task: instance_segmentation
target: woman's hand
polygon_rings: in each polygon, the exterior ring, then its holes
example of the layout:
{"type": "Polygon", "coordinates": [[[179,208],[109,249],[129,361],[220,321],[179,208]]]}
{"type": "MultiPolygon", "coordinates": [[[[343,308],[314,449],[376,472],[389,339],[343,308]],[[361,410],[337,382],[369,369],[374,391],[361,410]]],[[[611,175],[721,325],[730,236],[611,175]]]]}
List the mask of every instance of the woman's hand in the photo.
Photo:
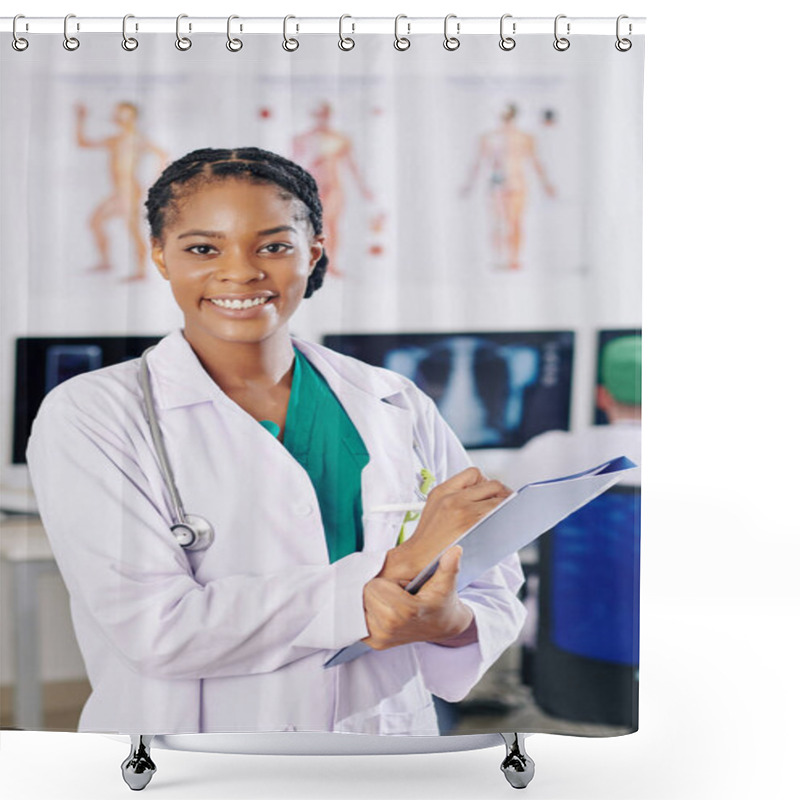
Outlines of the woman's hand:
{"type": "Polygon", "coordinates": [[[425,567],[464,533],[510,495],[512,491],[500,481],[487,479],[477,468],[471,467],[455,475],[431,490],[414,534],[406,541],[389,551],[382,570],[377,577],[391,580],[403,586],[411,580],[425,567]]]}
{"type": "Polygon", "coordinates": [[[416,595],[411,595],[393,580],[378,576],[367,583],[364,589],[364,607],[369,636],[362,641],[374,649],[381,650],[414,642],[433,642],[447,645],[450,639],[455,647],[477,641],[474,629],[472,611],[457,597],[456,584],[462,549],[456,545],[443,555],[435,572],[416,595]]]}

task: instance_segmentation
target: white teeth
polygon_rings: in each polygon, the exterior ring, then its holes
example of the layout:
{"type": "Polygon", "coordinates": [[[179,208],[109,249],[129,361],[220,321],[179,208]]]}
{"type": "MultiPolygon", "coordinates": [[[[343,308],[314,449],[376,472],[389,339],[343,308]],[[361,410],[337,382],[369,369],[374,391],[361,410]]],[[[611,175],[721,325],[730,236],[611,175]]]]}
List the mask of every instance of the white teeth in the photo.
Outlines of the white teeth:
{"type": "Polygon", "coordinates": [[[210,298],[211,302],[218,306],[231,309],[247,309],[257,305],[261,305],[267,302],[272,297],[260,297],[256,298],[243,300],[220,299],[210,298]]]}

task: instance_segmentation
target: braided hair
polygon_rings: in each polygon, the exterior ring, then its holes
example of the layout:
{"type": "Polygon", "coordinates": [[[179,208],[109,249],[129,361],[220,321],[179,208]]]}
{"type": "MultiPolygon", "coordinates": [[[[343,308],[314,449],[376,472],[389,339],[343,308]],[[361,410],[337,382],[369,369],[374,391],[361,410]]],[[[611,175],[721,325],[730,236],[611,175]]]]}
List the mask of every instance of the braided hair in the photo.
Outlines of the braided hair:
{"type": "MultiPolygon", "coordinates": [[[[233,149],[221,149],[205,148],[192,151],[168,165],[149,190],[145,205],[152,238],[161,239],[164,229],[177,215],[178,202],[202,184],[231,177],[254,183],[274,184],[287,192],[284,199],[297,198],[304,204],[307,212],[305,218],[310,224],[316,236],[322,233],[322,207],[316,182],[310,174],[296,163],[277,154],[257,147],[244,147],[233,149]]],[[[327,255],[323,252],[308,279],[304,297],[309,298],[322,284],[328,262],[327,255]]]]}

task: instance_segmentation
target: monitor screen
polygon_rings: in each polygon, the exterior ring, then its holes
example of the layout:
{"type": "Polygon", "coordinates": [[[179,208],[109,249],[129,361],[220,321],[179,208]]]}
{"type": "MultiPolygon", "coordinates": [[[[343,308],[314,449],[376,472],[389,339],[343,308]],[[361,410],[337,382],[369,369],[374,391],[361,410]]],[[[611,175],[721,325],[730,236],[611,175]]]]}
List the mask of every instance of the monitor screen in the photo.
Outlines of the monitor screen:
{"type": "Polygon", "coordinates": [[[58,384],[76,375],[137,357],[148,347],[158,342],[162,336],[111,336],[107,337],[25,337],[16,339],[16,363],[12,463],[25,464],[25,451],[32,424],[44,396],[58,384]]]}
{"type": "Polygon", "coordinates": [[[440,412],[466,448],[519,448],[532,437],[548,430],[569,428],[574,333],[569,331],[532,332],[459,333],[345,334],[324,336],[323,343],[337,351],[405,375],[434,400],[440,412]]]}
{"type": "MultiPolygon", "coordinates": [[[[626,329],[600,330],[597,334],[597,345],[595,371],[595,390],[593,400],[593,421],[595,425],[604,425],[609,423],[608,417],[603,409],[598,404],[598,394],[597,390],[602,384],[602,377],[603,356],[606,346],[617,339],[638,337],[640,341],[643,332],[639,329],[626,329]]],[[[625,372],[620,372],[616,379],[625,381],[625,372]]],[[[642,379],[639,374],[639,381],[642,379]]]]}

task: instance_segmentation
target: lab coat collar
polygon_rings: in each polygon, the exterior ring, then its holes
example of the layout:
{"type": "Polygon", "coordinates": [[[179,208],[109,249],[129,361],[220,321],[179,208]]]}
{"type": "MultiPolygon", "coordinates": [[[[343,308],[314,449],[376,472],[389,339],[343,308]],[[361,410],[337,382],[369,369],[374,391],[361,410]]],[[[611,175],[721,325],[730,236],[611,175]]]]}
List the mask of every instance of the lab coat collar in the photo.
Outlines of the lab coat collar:
{"type": "MultiPolygon", "coordinates": [[[[174,330],[162,339],[148,356],[156,400],[161,409],[171,409],[206,402],[213,402],[237,405],[222,390],[209,375],[179,328],[174,330]]],[[[405,405],[400,398],[407,387],[405,379],[388,371],[378,370],[360,361],[337,353],[323,346],[292,337],[292,342],[322,374],[337,395],[353,391],[366,394],[394,405],[405,405]]]]}

